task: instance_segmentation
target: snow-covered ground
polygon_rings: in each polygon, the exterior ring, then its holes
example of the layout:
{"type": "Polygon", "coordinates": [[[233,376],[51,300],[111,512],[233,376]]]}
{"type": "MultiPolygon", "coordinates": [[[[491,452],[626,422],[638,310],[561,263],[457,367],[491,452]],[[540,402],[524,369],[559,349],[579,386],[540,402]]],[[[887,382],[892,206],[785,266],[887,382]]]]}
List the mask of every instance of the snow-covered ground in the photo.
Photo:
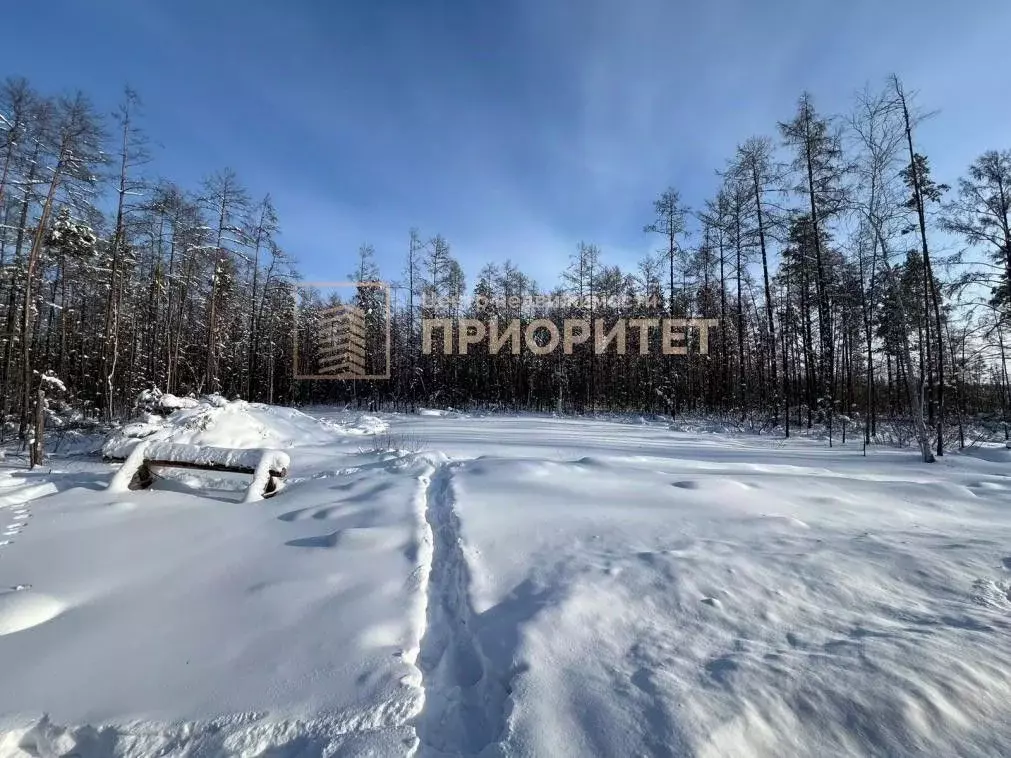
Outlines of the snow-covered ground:
{"type": "Polygon", "coordinates": [[[180,409],[167,426],[137,425],[110,443],[125,448],[143,436],[179,443],[282,450],[292,458],[288,482],[278,496],[257,503],[240,503],[245,483],[185,471],[142,491],[119,494],[105,490],[117,466],[79,458],[56,459],[50,473],[0,469],[0,756],[274,756],[358,755],[663,756],[1007,755],[1011,746],[1011,450],[993,449],[949,456],[929,467],[909,451],[875,450],[764,438],[673,432],[662,423],[440,413],[372,416],[319,409],[311,413],[236,403],[180,409]]]}

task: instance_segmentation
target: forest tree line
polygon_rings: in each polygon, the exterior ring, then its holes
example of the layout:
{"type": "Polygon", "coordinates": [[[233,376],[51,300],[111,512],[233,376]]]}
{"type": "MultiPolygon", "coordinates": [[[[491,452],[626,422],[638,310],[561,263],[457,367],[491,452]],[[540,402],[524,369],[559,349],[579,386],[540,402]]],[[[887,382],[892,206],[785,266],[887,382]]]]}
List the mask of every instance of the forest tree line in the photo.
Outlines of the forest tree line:
{"type": "MultiPolygon", "coordinates": [[[[624,271],[595,244],[581,241],[555,284],[543,289],[510,261],[488,263],[469,281],[443,235],[405,234],[404,267],[381,273],[370,244],[349,255],[347,277],[359,281],[390,280],[393,290],[391,377],[388,381],[295,381],[293,334],[313,327],[326,301],[300,286],[295,261],[278,243],[279,220],[269,195],[252,199],[233,171],[221,170],[193,189],[147,175],[149,152],[138,95],[128,90],[111,118],[100,117],[84,95],[49,97],[35,92],[25,80],[10,79],[0,91],[0,396],[4,435],[25,434],[35,389],[53,374],[67,387],[63,402],[87,418],[109,421],[129,416],[139,393],[153,389],[181,395],[215,392],[256,401],[294,403],[352,402],[365,407],[411,408],[420,405],[575,411],[610,410],[724,416],[783,431],[821,424],[832,434],[857,427],[867,441],[876,437],[879,420],[901,420],[927,460],[978,427],[1006,430],[1010,401],[1005,338],[1011,302],[1011,151],[987,149],[949,185],[932,175],[928,147],[919,141],[920,111],[897,77],[859,93],[847,114],[823,114],[807,92],[769,133],[742,141],[719,171],[719,190],[699,207],[688,208],[672,186],[644,214],[644,232],[657,241],[656,251],[624,271]],[[423,319],[463,317],[484,321],[518,319],[719,318],[706,355],[690,346],[687,356],[663,356],[659,350],[597,355],[589,344],[543,356],[473,347],[466,356],[421,353],[423,319]],[[547,306],[530,305],[542,293],[557,296],[547,306]]],[[[356,298],[374,312],[376,291],[362,287],[356,298]]]]}

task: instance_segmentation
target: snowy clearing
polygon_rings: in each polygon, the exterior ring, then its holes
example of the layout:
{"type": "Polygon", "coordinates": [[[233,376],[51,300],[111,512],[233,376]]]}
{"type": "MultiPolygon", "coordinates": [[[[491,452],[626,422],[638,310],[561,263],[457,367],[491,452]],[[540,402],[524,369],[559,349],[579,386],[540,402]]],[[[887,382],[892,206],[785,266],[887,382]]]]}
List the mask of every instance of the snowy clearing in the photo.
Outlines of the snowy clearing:
{"type": "Polygon", "coordinates": [[[309,413],[242,403],[203,403],[126,428],[105,447],[126,454],[139,441],[285,450],[291,461],[286,487],[270,501],[240,503],[248,480],[189,470],[168,474],[147,491],[118,493],[105,490],[118,466],[80,457],[55,460],[53,472],[0,471],[0,756],[218,756],[413,755],[610,756],[1001,755],[1011,751],[1011,451],[999,448],[949,455],[931,467],[917,462],[916,453],[794,441],[670,431],[665,423],[426,412],[414,415],[365,415],[321,409],[309,413]]]}

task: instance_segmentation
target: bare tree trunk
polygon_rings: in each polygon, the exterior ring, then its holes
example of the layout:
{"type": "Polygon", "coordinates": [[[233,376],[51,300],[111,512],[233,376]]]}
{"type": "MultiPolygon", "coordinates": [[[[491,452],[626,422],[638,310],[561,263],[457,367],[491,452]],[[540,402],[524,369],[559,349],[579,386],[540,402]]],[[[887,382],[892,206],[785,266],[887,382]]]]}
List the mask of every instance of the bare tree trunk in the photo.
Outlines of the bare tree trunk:
{"type": "Polygon", "coordinates": [[[33,437],[29,446],[29,468],[32,469],[36,466],[41,464],[43,459],[44,445],[45,398],[44,389],[38,388],[35,403],[35,413],[33,437]]]}
{"type": "Polygon", "coordinates": [[[726,402],[729,386],[729,365],[727,339],[726,314],[727,309],[726,304],[725,250],[723,231],[719,231],[720,274],[720,340],[722,384],[722,393],[723,400],[722,405],[726,406],[726,402]]]}
{"type": "Polygon", "coordinates": [[[130,113],[128,106],[122,124],[122,135],[120,159],[120,172],[117,193],[117,208],[115,228],[112,247],[112,258],[109,276],[109,288],[103,345],[102,350],[105,380],[105,413],[106,421],[111,421],[114,416],[114,380],[118,357],[118,341],[120,298],[119,275],[120,258],[125,239],[125,220],[124,216],[129,148],[130,113]]]}
{"type": "MultiPolygon", "coordinates": [[[[935,322],[934,326],[937,337],[937,358],[938,380],[936,390],[937,413],[936,418],[936,450],[938,457],[944,454],[943,434],[944,414],[944,385],[945,381],[943,335],[939,299],[933,276],[926,231],[924,200],[912,138],[911,121],[904,92],[896,76],[893,83],[902,108],[908,152],[910,173],[913,186],[921,246],[921,252],[923,257],[926,325],[928,325],[932,306],[935,322]]],[[[929,363],[930,342],[928,326],[927,342],[929,363]]],[[[931,370],[928,366],[928,378],[931,370]]]]}
{"type": "MultiPolygon", "coordinates": [[[[821,233],[816,196],[811,138],[810,134],[805,142],[806,162],[809,202],[813,235],[813,241],[816,260],[816,289],[818,305],[820,345],[819,358],[819,366],[820,382],[824,395],[823,401],[830,438],[832,433],[832,420],[834,408],[832,371],[833,365],[833,345],[829,330],[830,315],[828,305],[827,280],[821,243],[821,233]]],[[[810,118],[806,125],[810,130],[810,118]]]]}
{"type": "Polygon", "coordinates": [[[773,389],[772,403],[773,407],[773,425],[778,425],[778,415],[781,391],[777,374],[776,338],[774,317],[767,256],[767,250],[761,190],[757,162],[752,162],[752,168],[753,190],[755,195],[758,229],[764,284],[768,334],[768,341],[770,353],[771,382],[773,389]]]}
{"type": "Polygon", "coordinates": [[[995,312],[996,330],[1000,350],[1001,364],[1001,372],[1003,380],[1002,406],[1004,427],[1004,433],[1006,442],[1011,436],[1009,432],[1009,417],[1008,408],[1011,401],[1011,383],[1009,379],[1007,367],[1007,361],[1001,325],[1001,316],[999,312],[995,312]]]}
{"type": "Polygon", "coordinates": [[[736,257],[737,321],[738,365],[738,385],[733,396],[740,402],[741,417],[743,421],[746,413],[745,378],[743,301],[742,288],[742,267],[741,224],[740,208],[738,205],[735,209],[735,245],[736,257]]]}

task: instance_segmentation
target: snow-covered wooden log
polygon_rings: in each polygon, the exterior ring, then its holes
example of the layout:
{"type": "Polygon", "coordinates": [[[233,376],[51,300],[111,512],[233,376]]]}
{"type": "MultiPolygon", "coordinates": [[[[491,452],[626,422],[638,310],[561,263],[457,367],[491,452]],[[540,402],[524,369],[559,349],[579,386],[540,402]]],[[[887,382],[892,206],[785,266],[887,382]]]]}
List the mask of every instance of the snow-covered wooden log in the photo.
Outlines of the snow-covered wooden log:
{"type": "Polygon", "coordinates": [[[115,491],[147,489],[154,481],[152,469],[159,467],[183,468],[253,475],[253,480],[246,492],[244,502],[250,502],[276,494],[279,482],[286,477],[290,461],[288,455],[280,451],[268,449],[238,449],[211,447],[166,442],[142,440],[134,446],[123,465],[110,482],[109,489],[115,491]]]}

